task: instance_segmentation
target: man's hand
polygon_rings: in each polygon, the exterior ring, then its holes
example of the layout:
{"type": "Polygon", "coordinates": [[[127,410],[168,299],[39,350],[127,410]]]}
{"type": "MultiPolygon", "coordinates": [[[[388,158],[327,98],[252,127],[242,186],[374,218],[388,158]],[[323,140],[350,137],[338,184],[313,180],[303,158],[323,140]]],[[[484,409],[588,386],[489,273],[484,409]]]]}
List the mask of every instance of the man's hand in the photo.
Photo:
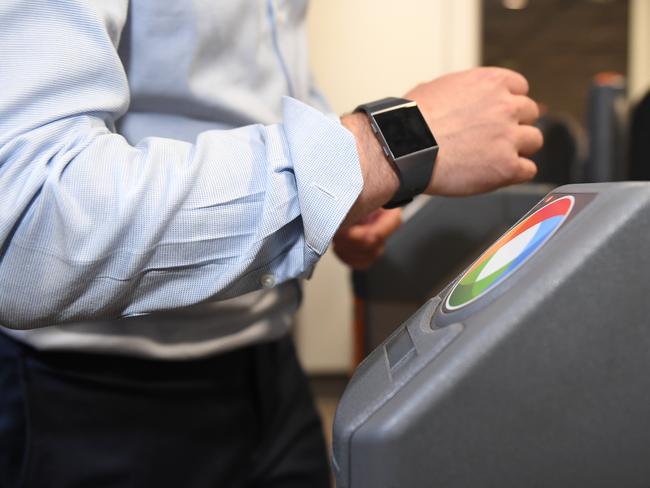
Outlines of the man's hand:
{"type": "MultiPolygon", "coordinates": [[[[510,70],[499,68],[477,68],[447,75],[417,86],[406,94],[405,98],[416,101],[440,146],[431,181],[425,193],[443,195],[466,195],[488,191],[507,185],[527,181],[536,174],[536,166],[528,157],[541,148],[543,141],[541,132],[530,125],[538,118],[538,105],[527,96],[529,85],[523,76],[510,70]]],[[[342,122],[355,136],[360,157],[364,182],[363,191],[348,215],[344,225],[351,225],[391,199],[398,186],[397,178],[370,128],[366,115],[352,114],[343,117],[342,122]]]]}
{"type": "Polygon", "coordinates": [[[516,72],[499,68],[479,68],[472,70],[450,74],[417,86],[406,94],[405,98],[416,101],[436,138],[440,147],[433,174],[427,193],[442,195],[465,195],[492,190],[505,185],[524,182],[536,175],[536,166],[528,157],[540,149],[543,143],[543,138],[540,130],[532,126],[539,115],[538,105],[526,96],[529,86],[525,78],[516,72]]]}
{"type": "Polygon", "coordinates": [[[365,219],[357,224],[340,229],[335,236],[333,241],[335,254],[346,264],[355,270],[364,270],[370,267],[383,253],[386,239],[397,230],[401,223],[401,209],[386,209],[380,208],[372,213],[365,219]]]}

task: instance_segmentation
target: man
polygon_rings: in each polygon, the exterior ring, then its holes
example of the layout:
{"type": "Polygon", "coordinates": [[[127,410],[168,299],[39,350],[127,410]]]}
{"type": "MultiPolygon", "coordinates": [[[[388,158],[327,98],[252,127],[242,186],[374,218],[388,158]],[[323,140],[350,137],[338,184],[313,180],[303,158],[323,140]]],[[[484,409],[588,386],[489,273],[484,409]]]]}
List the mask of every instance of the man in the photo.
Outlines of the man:
{"type": "MultiPolygon", "coordinates": [[[[229,2],[161,2],[153,0],[10,0],[0,3],[0,209],[0,323],[13,330],[0,337],[0,481],[7,486],[326,486],[328,477],[318,422],[287,332],[300,292],[296,279],[308,276],[336,232],[355,247],[360,221],[401,193],[403,184],[362,111],[337,119],[322,112],[327,109],[310,80],[304,36],[304,2],[247,1],[229,2]]],[[[415,101],[440,146],[423,186],[428,194],[464,195],[530,179],[536,168],[526,157],[541,146],[541,134],[530,126],[538,114],[524,78],[507,70],[483,69],[450,75],[416,87],[404,96],[415,101]]],[[[362,254],[372,254],[380,239],[371,238],[362,254]]]]}

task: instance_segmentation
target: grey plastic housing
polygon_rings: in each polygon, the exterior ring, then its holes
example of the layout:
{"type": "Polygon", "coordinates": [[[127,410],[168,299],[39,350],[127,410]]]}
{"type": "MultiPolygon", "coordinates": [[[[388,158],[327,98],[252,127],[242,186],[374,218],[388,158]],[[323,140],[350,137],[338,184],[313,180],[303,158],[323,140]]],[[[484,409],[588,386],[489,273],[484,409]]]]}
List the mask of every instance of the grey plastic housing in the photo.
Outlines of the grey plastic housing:
{"type": "Polygon", "coordinates": [[[570,220],[520,268],[481,299],[455,312],[445,313],[438,307],[449,287],[426,303],[359,366],[346,390],[336,412],[333,436],[333,461],[338,488],[427,487],[646,487],[650,485],[650,232],[650,183],[566,185],[552,192],[565,194],[594,193],[594,198],[570,220]]]}
{"type": "Polygon", "coordinates": [[[357,297],[362,298],[364,325],[364,351],[366,355],[378,346],[403,321],[415,312],[424,302],[438,293],[450,279],[473,261],[484,248],[512,225],[554,188],[545,184],[523,184],[484,194],[461,198],[432,197],[389,239],[382,257],[367,270],[354,272],[354,290],[357,297]]]}

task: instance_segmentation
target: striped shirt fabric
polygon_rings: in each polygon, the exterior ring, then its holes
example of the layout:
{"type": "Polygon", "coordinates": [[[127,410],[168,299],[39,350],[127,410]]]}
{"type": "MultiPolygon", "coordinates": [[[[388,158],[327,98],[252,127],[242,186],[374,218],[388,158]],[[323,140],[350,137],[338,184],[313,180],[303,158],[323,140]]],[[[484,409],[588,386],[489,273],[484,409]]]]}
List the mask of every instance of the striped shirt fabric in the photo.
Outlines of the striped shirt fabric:
{"type": "Polygon", "coordinates": [[[363,187],[354,138],[327,109],[310,76],[305,30],[306,0],[187,0],[168,2],[153,0],[3,0],[0,4],[0,322],[12,336],[43,349],[75,349],[167,358],[190,358],[239,347],[286,332],[300,295],[297,279],[308,276],[363,187]]]}

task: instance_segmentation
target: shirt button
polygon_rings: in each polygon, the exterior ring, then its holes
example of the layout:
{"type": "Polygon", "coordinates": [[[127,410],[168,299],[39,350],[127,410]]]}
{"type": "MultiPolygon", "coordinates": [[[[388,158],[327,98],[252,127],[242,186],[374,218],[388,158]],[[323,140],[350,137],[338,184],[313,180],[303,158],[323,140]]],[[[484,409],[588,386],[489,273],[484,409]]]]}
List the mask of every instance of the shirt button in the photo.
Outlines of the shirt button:
{"type": "Polygon", "coordinates": [[[264,274],[260,279],[260,281],[261,285],[265,288],[271,288],[276,285],[276,280],[274,276],[271,274],[264,274]]]}

